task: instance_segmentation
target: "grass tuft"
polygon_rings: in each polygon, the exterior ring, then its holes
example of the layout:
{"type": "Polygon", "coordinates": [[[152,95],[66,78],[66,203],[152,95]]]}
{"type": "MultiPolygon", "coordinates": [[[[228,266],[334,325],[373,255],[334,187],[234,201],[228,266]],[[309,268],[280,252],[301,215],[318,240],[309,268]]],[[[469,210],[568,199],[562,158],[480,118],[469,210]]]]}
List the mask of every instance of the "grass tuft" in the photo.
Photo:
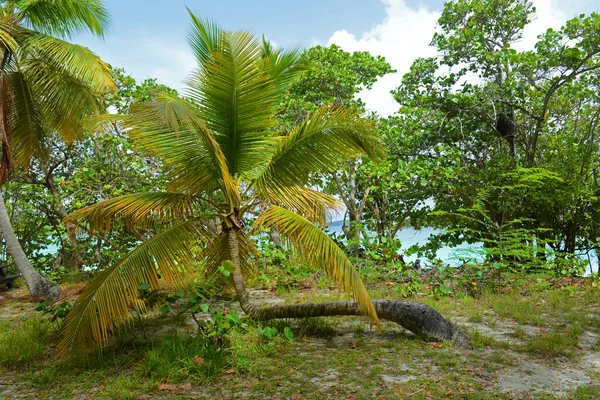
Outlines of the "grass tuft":
{"type": "Polygon", "coordinates": [[[53,325],[49,322],[43,322],[36,318],[31,318],[23,321],[17,329],[15,329],[15,323],[0,322],[0,366],[7,367],[13,367],[19,365],[27,365],[41,358],[45,351],[48,349],[53,330],[53,325]]]}
{"type": "Polygon", "coordinates": [[[206,382],[230,364],[225,350],[217,348],[212,342],[187,334],[171,334],[161,339],[157,343],[153,344],[151,349],[147,350],[144,356],[144,360],[139,369],[141,376],[148,377],[155,380],[176,383],[191,379],[206,382]]]}

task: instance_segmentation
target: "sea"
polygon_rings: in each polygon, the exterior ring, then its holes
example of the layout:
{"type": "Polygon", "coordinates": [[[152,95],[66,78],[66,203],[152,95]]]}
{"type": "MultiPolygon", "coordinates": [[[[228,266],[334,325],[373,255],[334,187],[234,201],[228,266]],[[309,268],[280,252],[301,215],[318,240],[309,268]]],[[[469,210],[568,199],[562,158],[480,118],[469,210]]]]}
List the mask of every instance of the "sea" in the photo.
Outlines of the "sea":
{"type": "MultiPolygon", "coordinates": [[[[439,249],[434,258],[440,260],[445,265],[456,267],[468,263],[480,263],[484,261],[485,257],[485,251],[482,243],[469,244],[465,242],[455,247],[446,246],[439,249]]],[[[413,254],[408,256],[404,253],[413,245],[425,245],[430,236],[441,232],[433,228],[426,228],[418,230],[411,227],[405,227],[398,232],[396,236],[401,241],[401,247],[398,253],[403,255],[405,262],[414,263],[418,258],[422,267],[432,266],[433,260],[413,254]]],[[[587,253],[577,255],[586,262],[586,275],[593,273],[598,273],[598,267],[597,258],[595,252],[590,251],[589,258],[587,253]]],[[[343,221],[332,221],[328,226],[327,231],[338,235],[342,234],[342,227],[343,221]]]]}

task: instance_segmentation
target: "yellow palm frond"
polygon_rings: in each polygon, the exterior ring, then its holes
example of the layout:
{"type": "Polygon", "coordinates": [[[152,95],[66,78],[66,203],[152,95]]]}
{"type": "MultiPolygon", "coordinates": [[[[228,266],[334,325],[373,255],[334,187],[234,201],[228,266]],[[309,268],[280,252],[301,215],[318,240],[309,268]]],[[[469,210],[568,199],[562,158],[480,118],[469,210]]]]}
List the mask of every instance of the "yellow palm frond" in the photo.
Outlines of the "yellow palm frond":
{"type": "Polygon", "coordinates": [[[85,219],[89,224],[89,229],[92,234],[110,231],[111,223],[117,214],[139,226],[144,226],[151,217],[159,218],[163,220],[178,220],[191,215],[195,206],[200,202],[198,198],[184,193],[149,193],[129,194],[102,201],[74,212],[67,217],[66,221],[79,225],[85,219]]]}
{"type": "Polygon", "coordinates": [[[356,302],[363,313],[371,318],[378,327],[379,321],[368,292],[358,273],[348,258],[332,239],[319,228],[306,219],[290,211],[280,207],[275,206],[268,209],[259,217],[255,223],[254,229],[261,228],[275,228],[293,247],[303,258],[309,262],[323,267],[339,288],[352,293],[356,302]]]}
{"type": "MultiPolygon", "coordinates": [[[[208,275],[212,275],[216,274],[220,265],[227,260],[231,260],[227,234],[222,230],[208,246],[206,250],[207,257],[204,263],[205,270],[208,275]]],[[[258,252],[254,244],[247,235],[241,231],[237,231],[238,238],[240,265],[243,277],[247,279],[255,276],[257,271],[255,262],[258,252]]]]}
{"type": "Polygon", "coordinates": [[[138,286],[142,283],[147,283],[154,289],[160,288],[160,278],[167,282],[174,282],[193,265],[197,262],[195,255],[198,243],[208,241],[208,235],[202,226],[202,220],[193,219],[171,228],[140,245],[125,256],[116,264],[101,272],[87,285],[67,317],[62,337],[58,347],[59,355],[64,358],[77,355],[85,355],[91,350],[92,352],[103,346],[114,329],[132,318],[131,311],[133,307],[140,314],[145,311],[144,303],[139,300],[138,286]]]}
{"type": "Polygon", "coordinates": [[[337,214],[343,207],[342,203],[337,199],[324,193],[314,190],[297,186],[276,186],[272,188],[267,188],[263,191],[257,191],[256,196],[269,204],[278,205],[284,208],[291,210],[313,222],[323,225],[327,224],[327,218],[337,214]]]}
{"type": "Polygon", "coordinates": [[[83,128],[84,132],[94,135],[103,133],[112,129],[113,129],[114,125],[122,123],[126,118],[126,116],[118,114],[108,114],[97,114],[86,117],[83,121],[83,128]]]}

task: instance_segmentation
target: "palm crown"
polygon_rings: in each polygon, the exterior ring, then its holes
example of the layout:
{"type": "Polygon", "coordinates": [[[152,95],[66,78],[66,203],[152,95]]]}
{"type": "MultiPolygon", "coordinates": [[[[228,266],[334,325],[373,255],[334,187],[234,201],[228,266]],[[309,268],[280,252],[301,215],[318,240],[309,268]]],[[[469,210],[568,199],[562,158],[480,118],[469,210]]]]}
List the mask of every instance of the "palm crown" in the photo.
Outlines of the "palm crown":
{"type": "Polygon", "coordinates": [[[321,265],[341,288],[352,292],[361,310],[378,322],[371,300],[358,274],[342,251],[315,223],[325,223],[327,212],[339,206],[335,198],[306,187],[310,174],[334,169],[341,162],[365,153],[377,158],[382,148],[373,122],[363,118],[357,109],[323,107],[286,132],[279,132],[276,110],[290,84],[302,71],[299,50],[286,51],[276,50],[248,32],[227,32],[210,22],[199,19],[190,13],[193,22],[188,38],[199,66],[190,76],[185,98],[164,94],[159,95],[156,101],[135,106],[127,117],[130,133],[139,146],[162,160],[169,175],[168,192],[125,195],[101,202],[73,213],[70,220],[88,223],[90,232],[101,232],[110,228],[111,220],[118,214],[136,224],[148,224],[160,220],[166,229],[134,249],[116,264],[97,275],[82,294],[67,319],[61,349],[65,356],[74,348],[91,348],[106,341],[114,323],[129,319],[132,303],[140,312],[145,307],[137,298],[137,287],[143,281],[158,289],[161,279],[171,283],[196,264],[209,273],[227,259],[234,264],[233,282],[244,312],[259,315],[260,308],[251,304],[245,292],[243,278],[254,271],[251,259],[254,253],[251,236],[263,229],[277,229],[290,246],[309,262],[321,265]],[[246,217],[252,214],[258,215],[251,226],[246,226],[246,217]]]}
{"type": "Polygon", "coordinates": [[[63,140],[71,141],[81,133],[84,118],[101,110],[97,100],[107,92],[115,90],[110,67],[85,47],[69,43],[55,36],[66,38],[85,29],[97,35],[102,35],[104,26],[108,23],[108,14],[100,0],[0,0],[0,76],[0,112],[2,119],[0,125],[0,136],[2,144],[2,167],[0,173],[0,183],[4,181],[7,172],[15,168],[28,166],[32,158],[44,159],[47,155],[47,142],[52,133],[58,133],[63,140]]]}

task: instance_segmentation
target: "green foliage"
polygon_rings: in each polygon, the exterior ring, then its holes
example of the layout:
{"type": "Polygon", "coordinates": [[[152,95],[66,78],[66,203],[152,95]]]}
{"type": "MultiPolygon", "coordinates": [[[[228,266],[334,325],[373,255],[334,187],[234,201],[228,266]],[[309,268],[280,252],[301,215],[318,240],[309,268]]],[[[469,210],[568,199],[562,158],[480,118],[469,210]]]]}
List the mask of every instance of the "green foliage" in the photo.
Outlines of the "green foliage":
{"type": "Polygon", "coordinates": [[[261,335],[267,340],[272,339],[280,334],[288,340],[292,340],[294,336],[293,332],[290,327],[285,326],[282,333],[277,328],[266,325],[267,326],[259,327],[257,328],[257,332],[261,335]]]}
{"type": "MultiPolygon", "coordinates": [[[[154,227],[135,228],[128,222],[117,221],[112,226],[111,232],[99,237],[88,235],[73,236],[72,225],[61,221],[69,212],[104,199],[130,192],[157,191],[164,187],[164,180],[160,162],[154,158],[146,157],[125,133],[121,123],[115,120],[104,121],[98,117],[89,122],[88,131],[75,143],[68,143],[57,137],[53,137],[53,144],[49,149],[49,159],[41,160],[18,179],[4,185],[7,206],[12,216],[11,221],[18,237],[24,239],[24,249],[33,265],[48,274],[51,279],[62,278],[62,271],[71,272],[75,269],[101,269],[117,260],[141,240],[149,236],[154,227]]],[[[154,99],[159,90],[173,94],[173,90],[150,78],[139,84],[121,69],[114,69],[118,91],[105,97],[103,105],[105,110],[114,109],[125,114],[132,105],[154,99]]]]}
{"type": "Polygon", "coordinates": [[[69,301],[64,301],[57,304],[53,303],[49,298],[37,305],[35,310],[44,314],[52,314],[51,323],[59,319],[64,319],[72,309],[72,303],[69,301]]]}
{"type": "Polygon", "coordinates": [[[384,57],[371,55],[367,52],[346,52],[336,45],[332,45],[328,47],[316,46],[306,50],[302,55],[302,62],[307,66],[307,71],[292,85],[285,98],[281,118],[284,124],[294,124],[304,119],[307,113],[314,111],[324,105],[354,105],[360,108],[364,107],[363,101],[355,97],[362,89],[370,89],[379,78],[394,71],[384,57]]]}
{"type": "Polygon", "coordinates": [[[269,288],[288,290],[310,286],[314,284],[321,285],[327,284],[326,275],[320,280],[319,268],[306,262],[294,255],[292,250],[283,246],[278,246],[269,240],[259,240],[258,247],[259,252],[257,256],[258,270],[257,282],[269,288]]]}
{"type": "Polygon", "coordinates": [[[597,126],[597,77],[594,72],[600,61],[600,44],[594,31],[600,26],[600,16],[596,13],[574,17],[560,30],[550,29],[540,36],[534,50],[518,51],[512,47],[522,36],[523,30],[535,17],[535,9],[529,0],[457,0],[445,4],[432,44],[438,49],[439,57],[416,60],[394,95],[400,106],[401,115],[390,120],[387,130],[398,171],[407,172],[412,184],[398,183],[409,188],[395,207],[400,210],[402,205],[412,210],[407,216],[414,227],[431,226],[446,229],[445,233],[432,238],[429,248],[464,243],[483,243],[488,259],[501,262],[504,269],[528,263],[527,269],[547,267],[543,254],[547,246],[558,254],[595,249],[597,233],[595,219],[598,197],[598,181],[596,176],[598,144],[593,133],[597,126]],[[419,188],[412,193],[410,187],[419,188]]]}

